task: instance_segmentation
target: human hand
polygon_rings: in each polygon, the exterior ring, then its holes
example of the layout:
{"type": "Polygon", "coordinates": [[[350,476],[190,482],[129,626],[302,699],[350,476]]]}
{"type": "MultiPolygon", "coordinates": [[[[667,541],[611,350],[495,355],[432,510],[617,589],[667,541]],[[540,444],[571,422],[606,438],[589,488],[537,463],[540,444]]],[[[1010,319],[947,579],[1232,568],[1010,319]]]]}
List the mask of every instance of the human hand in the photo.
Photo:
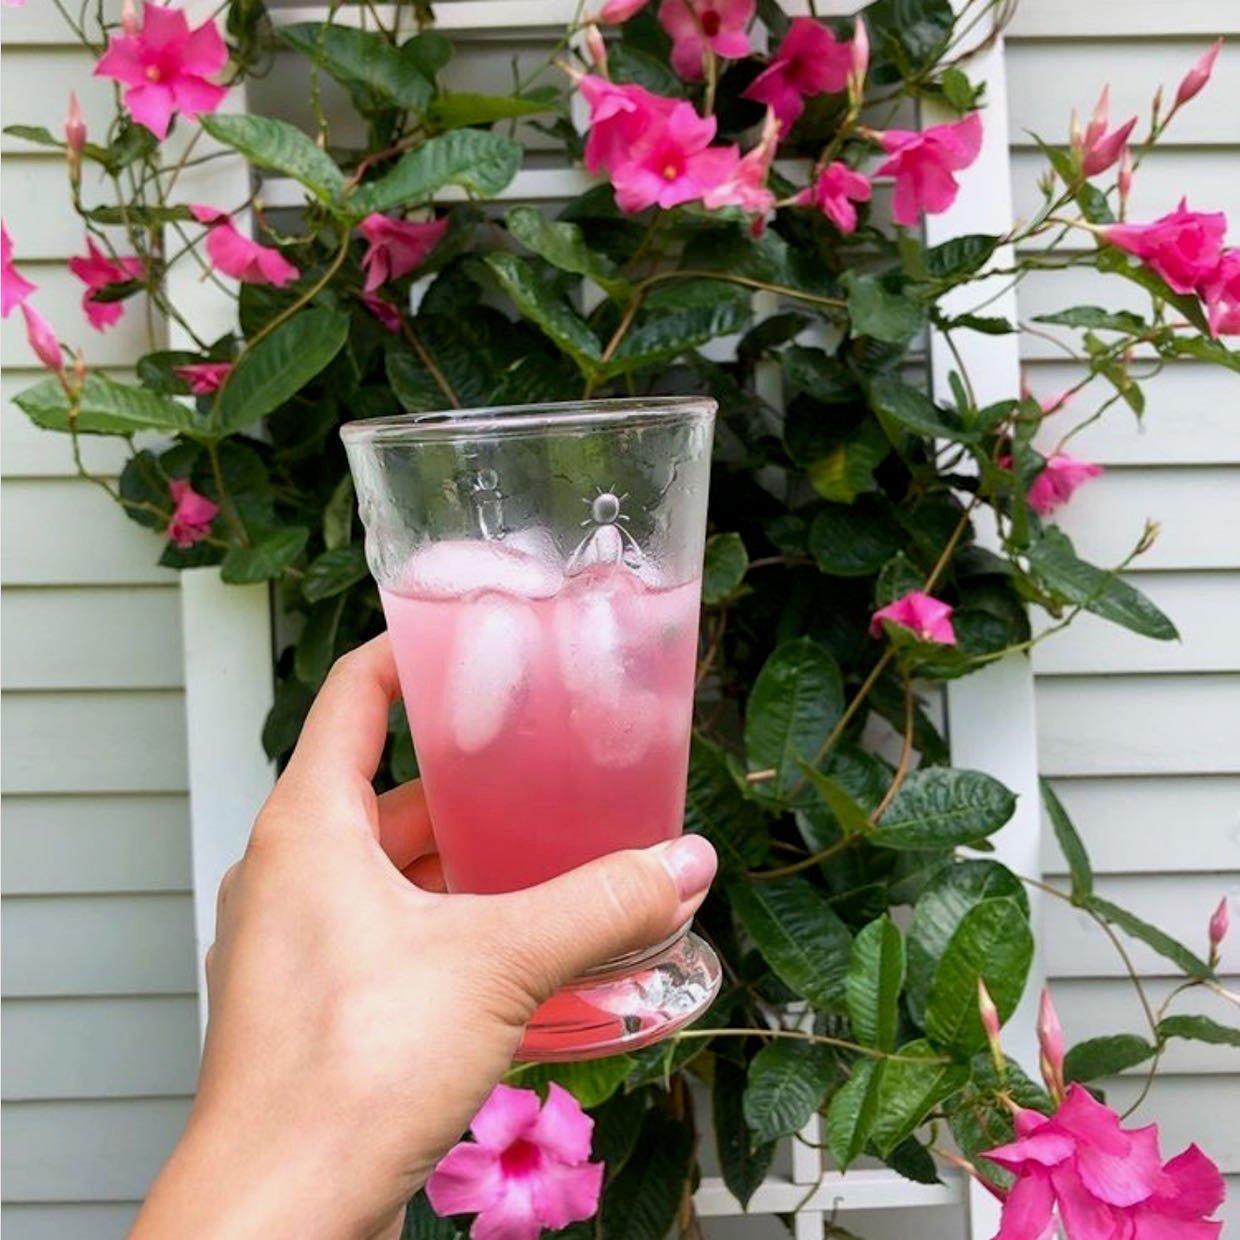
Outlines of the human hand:
{"type": "Polygon", "coordinates": [[[657,943],[690,918],[704,897],[716,865],[712,848],[698,836],[605,857],[534,888],[503,895],[446,895],[419,782],[376,797],[371,784],[385,741],[388,709],[399,693],[389,641],[382,636],[339,661],[320,692],[289,765],[256,821],[244,859],[227,874],[219,892],[216,941],[206,958],[210,1015],[198,1093],[185,1134],[143,1208],[130,1240],[297,1236],[299,1240],[348,1240],[398,1235],[402,1209],[508,1067],[534,1009],[565,982],[612,957],[657,943]]]}

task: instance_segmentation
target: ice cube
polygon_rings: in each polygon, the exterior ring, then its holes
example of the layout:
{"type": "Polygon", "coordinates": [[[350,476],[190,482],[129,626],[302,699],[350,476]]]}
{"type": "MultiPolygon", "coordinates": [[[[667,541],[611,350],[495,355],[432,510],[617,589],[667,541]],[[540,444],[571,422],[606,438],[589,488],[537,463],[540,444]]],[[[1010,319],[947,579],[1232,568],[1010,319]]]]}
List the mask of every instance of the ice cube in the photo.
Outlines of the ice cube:
{"type": "Polygon", "coordinates": [[[447,540],[424,545],[408,560],[400,591],[425,597],[456,598],[482,591],[498,591],[527,598],[546,598],[556,594],[562,582],[562,576],[555,563],[500,542],[488,540],[447,540]]]}
{"type": "Polygon", "coordinates": [[[534,661],[539,657],[539,629],[537,619],[525,605],[497,593],[484,594],[462,608],[462,616],[454,642],[447,694],[454,742],[462,752],[473,753],[485,748],[501,735],[526,685],[534,661]]]}
{"type": "Polygon", "coordinates": [[[597,566],[569,579],[556,604],[554,624],[557,653],[564,682],[571,693],[588,693],[592,698],[613,702],[618,700],[625,673],[625,642],[631,638],[622,619],[622,609],[627,596],[635,587],[630,575],[620,570],[597,566]]]}
{"type": "Polygon", "coordinates": [[[659,737],[661,701],[655,693],[639,686],[622,684],[616,697],[610,701],[586,691],[574,696],[572,714],[574,731],[581,736],[592,761],[603,768],[617,769],[633,766],[641,760],[659,737]]]}

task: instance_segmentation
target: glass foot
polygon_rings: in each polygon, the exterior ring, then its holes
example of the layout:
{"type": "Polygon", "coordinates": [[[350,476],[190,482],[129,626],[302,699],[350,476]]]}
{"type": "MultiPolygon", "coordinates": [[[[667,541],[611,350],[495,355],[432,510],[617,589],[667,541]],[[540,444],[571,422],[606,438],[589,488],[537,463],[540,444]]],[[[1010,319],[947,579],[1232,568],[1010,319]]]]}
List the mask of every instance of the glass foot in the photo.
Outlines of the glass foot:
{"type": "Polygon", "coordinates": [[[645,1047],[688,1025],[707,1010],[720,988],[721,970],[717,955],[702,939],[690,932],[649,957],[610,973],[590,976],[558,992],[538,1009],[530,1023],[515,1058],[521,1061],[577,1061],[597,1058],[645,1047]]]}

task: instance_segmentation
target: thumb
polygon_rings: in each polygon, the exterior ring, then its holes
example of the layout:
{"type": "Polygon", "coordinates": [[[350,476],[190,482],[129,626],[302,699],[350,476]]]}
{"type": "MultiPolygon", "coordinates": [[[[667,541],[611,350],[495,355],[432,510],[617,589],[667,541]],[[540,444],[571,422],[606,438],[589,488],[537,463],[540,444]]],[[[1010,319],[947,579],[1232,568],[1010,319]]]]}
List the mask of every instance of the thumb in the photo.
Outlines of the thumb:
{"type": "Polygon", "coordinates": [[[496,934],[514,978],[539,1002],[588,970],[627,953],[654,946],[689,921],[704,900],[718,864],[713,846],[700,835],[689,834],[647,849],[615,852],[531,888],[490,898],[497,919],[496,934]]]}

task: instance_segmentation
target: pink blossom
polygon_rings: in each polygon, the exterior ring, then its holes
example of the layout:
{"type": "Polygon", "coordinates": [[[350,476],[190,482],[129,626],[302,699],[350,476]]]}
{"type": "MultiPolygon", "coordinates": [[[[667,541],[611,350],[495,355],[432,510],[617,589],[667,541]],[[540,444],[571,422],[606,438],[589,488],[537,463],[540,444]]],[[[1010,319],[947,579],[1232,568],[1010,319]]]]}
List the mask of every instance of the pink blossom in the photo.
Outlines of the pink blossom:
{"type": "Polygon", "coordinates": [[[1220,900],[1219,904],[1209,920],[1208,929],[1208,936],[1212,958],[1216,957],[1229,931],[1230,915],[1228,898],[1224,897],[1220,900]]]}
{"type": "Polygon", "coordinates": [[[608,0],[595,15],[593,20],[606,24],[616,24],[625,22],[646,6],[649,0],[608,0]]]}
{"type": "Polygon", "coordinates": [[[953,610],[951,606],[920,591],[915,590],[895,601],[875,611],[870,624],[870,635],[880,637],[882,630],[882,621],[887,621],[910,631],[921,641],[947,645],[957,644],[951,620],[953,610]]]}
{"type": "Polygon", "coordinates": [[[60,343],[49,323],[31,306],[22,302],[20,308],[25,319],[28,343],[42,364],[59,375],[63,375],[63,358],[60,343]]]}
{"type": "Polygon", "coordinates": [[[584,163],[590,172],[608,171],[627,160],[631,146],[667,117],[681,101],[655,95],[637,85],[617,85],[598,75],[586,74],[579,79],[578,86],[590,110],[590,127],[584,149],[584,163]]]}
{"type": "Polygon", "coordinates": [[[67,152],[71,171],[76,175],[80,165],[80,155],[85,146],[87,137],[87,129],[82,116],[80,105],[76,91],[70,90],[64,130],[67,152]]]}
{"type": "Polygon", "coordinates": [[[1240,249],[1223,251],[1214,267],[1201,282],[1198,290],[1205,305],[1212,335],[1240,335],[1240,249]]]}
{"type": "Polygon", "coordinates": [[[721,57],[735,59],[745,57],[750,50],[747,29],[754,16],[757,0],[662,0],[659,12],[660,23],[673,41],[671,65],[681,77],[690,81],[700,80],[703,75],[703,61],[708,50],[721,57]]]}
{"type": "Polygon", "coordinates": [[[36,290],[37,286],[24,278],[16,269],[13,264],[14,247],[6,225],[0,220],[0,317],[7,318],[11,311],[19,306],[36,290]]]}
{"type": "Polygon", "coordinates": [[[797,17],[791,22],[788,32],[768,66],[743,92],[744,96],[773,107],[786,131],[803,112],[805,97],[842,91],[846,88],[853,65],[853,53],[849,45],[838,41],[832,32],[811,17],[797,17]]]}
{"type": "Polygon", "coordinates": [[[855,202],[868,202],[872,193],[869,179],[840,161],[834,161],[821,171],[813,186],[806,188],[796,195],[793,201],[799,205],[814,205],[845,234],[852,234],[856,229],[858,220],[855,202]]]}
{"type": "Polygon", "coordinates": [[[1176,210],[1148,224],[1115,224],[1100,228],[1098,232],[1107,242],[1135,255],[1160,276],[1178,293],[1191,293],[1197,285],[1210,278],[1217,269],[1227,225],[1226,216],[1221,212],[1204,213],[1189,211],[1183,198],[1176,210]]]}
{"type": "Polygon", "coordinates": [[[395,306],[376,294],[372,293],[363,293],[360,299],[362,303],[381,324],[384,328],[395,334],[400,334],[402,329],[402,320],[400,312],[395,306]]]}
{"type": "Polygon", "coordinates": [[[402,220],[373,212],[358,225],[358,231],[370,243],[361,261],[366,273],[364,291],[372,292],[388,280],[399,278],[421,265],[442,238],[449,225],[448,216],[423,222],[402,220]]]}
{"type": "Polygon", "coordinates": [[[947,210],[956,198],[958,183],[951,173],[970,167],[979,154],[982,137],[981,115],[974,111],[959,121],[930,127],[922,131],[888,130],[878,135],[879,143],[891,157],[876,170],[876,176],[892,176],[895,180],[893,215],[895,222],[906,227],[914,227],[922,213],[937,214],[947,210]]]}
{"type": "Polygon", "coordinates": [[[870,47],[867,26],[863,17],[859,13],[855,19],[853,37],[850,44],[850,70],[847,85],[850,97],[854,103],[859,102],[864,92],[865,81],[870,59],[870,47]]]}
{"type": "Polygon", "coordinates": [[[458,1144],[441,1160],[426,1184],[427,1197],[438,1215],[474,1212],[478,1215],[469,1233],[473,1240],[536,1240],[544,1228],[557,1229],[591,1217],[597,1211],[604,1170],[603,1163],[589,1163],[593,1123],[569,1092],[553,1083],[541,1108],[536,1092],[498,1084],[470,1124],[475,1140],[458,1144]]]}
{"type": "Polygon", "coordinates": [[[140,258],[129,256],[111,260],[98,247],[89,235],[86,239],[88,255],[71,257],[68,261],[69,270],[87,286],[82,298],[82,307],[91,326],[98,332],[116,324],[124,313],[123,301],[98,301],[96,295],[111,285],[141,279],[145,271],[140,258]]]}
{"type": "Polygon", "coordinates": [[[768,109],[760,140],[751,150],[737,160],[734,167],[727,177],[706,192],[703,199],[704,205],[711,209],[734,205],[761,218],[775,206],[775,196],[766,183],[779,140],[780,124],[773,111],[768,109]]]}
{"type": "Polygon", "coordinates": [[[263,246],[241,235],[227,214],[209,206],[190,205],[190,211],[198,221],[209,226],[206,244],[207,254],[212,264],[225,274],[246,283],[271,284],[280,287],[298,277],[299,270],[281,255],[277,249],[263,246]]]}
{"type": "Polygon", "coordinates": [[[591,23],[586,25],[584,33],[584,38],[588,54],[591,62],[599,73],[606,74],[608,66],[607,50],[605,41],[597,25],[591,23]]]}
{"type": "Polygon", "coordinates": [[[178,547],[184,549],[210,536],[212,522],[219,512],[218,506],[206,497],[194,491],[190,483],[182,479],[174,478],[169,480],[168,487],[175,506],[166,532],[169,539],[178,547]]]}
{"type": "Polygon", "coordinates": [[[1109,85],[1103,88],[1083,137],[1075,125],[1072,140],[1073,149],[1081,160],[1085,176],[1093,176],[1109,168],[1119,159],[1137,119],[1135,115],[1115,130],[1108,132],[1109,120],[1109,85]]]}
{"type": "Polygon", "coordinates": [[[1047,459],[1044,468],[1033,481],[1028,492],[1028,501],[1031,508],[1040,515],[1046,515],[1068,501],[1076,490],[1087,481],[1100,475],[1102,471],[1100,466],[1077,459],[1065,452],[1056,452],[1047,459]]]}
{"type": "Polygon", "coordinates": [[[129,36],[137,35],[139,28],[139,22],[136,10],[135,0],[122,0],[121,11],[121,22],[124,33],[129,36]]]}
{"type": "Polygon", "coordinates": [[[95,75],[112,77],[127,86],[123,101],[136,121],[149,129],[159,139],[166,137],[173,115],[179,111],[190,117],[215,111],[227,93],[227,88],[205,80],[223,69],[228,59],[228,49],[211,19],[191,30],[183,9],[146,3],[140,29],[111,36],[107,49],[94,68],[95,75]]]}
{"type": "Polygon", "coordinates": [[[1040,1067],[1045,1084],[1053,1099],[1057,1102],[1063,1097],[1065,1086],[1064,1076],[1065,1044],[1063,1032],[1049,990],[1044,988],[1041,994],[1037,1026],[1040,1067]]]}
{"type": "Polygon", "coordinates": [[[1215,1211],[1223,1198],[1223,1181],[1213,1163],[1194,1145],[1164,1165],[1161,1161],[1155,1124],[1139,1129],[1123,1129],[1117,1116],[1074,1082],[1052,1118],[1024,1109],[1016,1114],[1016,1140],[984,1155],[1018,1177],[1005,1200],[1000,1229],[995,1240],[1037,1240],[1050,1232],[1056,1213],[1066,1235],[1080,1240],[1214,1240],[1222,1226],[1202,1217],[1215,1211]]]}
{"type": "Polygon", "coordinates": [[[195,395],[208,395],[219,389],[233,368],[233,363],[225,362],[200,362],[171,367],[172,373],[188,383],[191,393],[195,395]]]}
{"type": "Polygon", "coordinates": [[[1199,93],[1209,81],[1216,61],[1223,43],[1223,38],[1219,37],[1193,65],[1182,80],[1178,87],[1173,109],[1177,109],[1187,103],[1199,93]]]}

